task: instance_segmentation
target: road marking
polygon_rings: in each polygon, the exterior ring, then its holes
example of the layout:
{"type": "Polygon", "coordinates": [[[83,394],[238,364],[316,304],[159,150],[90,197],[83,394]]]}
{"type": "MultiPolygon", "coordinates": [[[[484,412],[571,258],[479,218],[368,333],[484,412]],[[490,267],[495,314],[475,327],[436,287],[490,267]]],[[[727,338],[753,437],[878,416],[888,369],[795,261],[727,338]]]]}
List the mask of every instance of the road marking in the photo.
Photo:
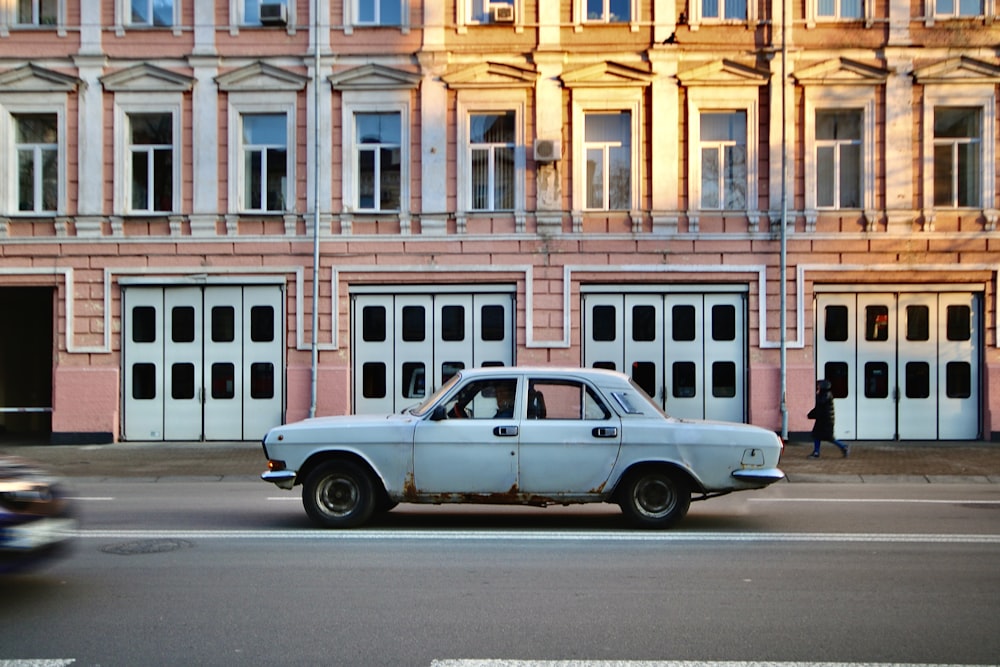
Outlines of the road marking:
{"type": "Polygon", "coordinates": [[[40,659],[18,660],[4,660],[0,659],[0,667],[63,667],[74,663],[76,659],[40,659]]]}
{"type": "Polygon", "coordinates": [[[459,659],[455,660],[432,660],[430,667],[982,667],[971,665],[956,665],[909,663],[846,663],[824,662],[769,662],[765,661],[743,662],[699,661],[637,661],[623,660],[611,661],[601,660],[597,661],[585,660],[531,660],[473,659],[459,659]]]}
{"type": "Polygon", "coordinates": [[[1000,505],[1000,500],[926,499],[886,499],[840,498],[749,498],[749,502],[790,502],[813,503],[890,503],[913,504],[945,504],[976,505],[1000,505]]]}
{"type": "MultiPolygon", "coordinates": [[[[113,501],[117,498],[108,496],[104,497],[71,496],[70,496],[66,498],[67,500],[87,502],[98,501],[113,501]]],[[[1,662],[0,667],[4,667],[1,662]]]]}
{"type": "Polygon", "coordinates": [[[369,540],[384,541],[489,541],[512,540],[543,542],[585,541],[667,543],[704,542],[784,542],[908,543],[983,544],[1000,544],[1000,534],[823,533],[696,532],[593,531],[459,530],[324,530],[318,529],[282,530],[106,530],[79,530],[74,534],[81,539],[149,539],[292,540],[349,541],[369,540]]]}

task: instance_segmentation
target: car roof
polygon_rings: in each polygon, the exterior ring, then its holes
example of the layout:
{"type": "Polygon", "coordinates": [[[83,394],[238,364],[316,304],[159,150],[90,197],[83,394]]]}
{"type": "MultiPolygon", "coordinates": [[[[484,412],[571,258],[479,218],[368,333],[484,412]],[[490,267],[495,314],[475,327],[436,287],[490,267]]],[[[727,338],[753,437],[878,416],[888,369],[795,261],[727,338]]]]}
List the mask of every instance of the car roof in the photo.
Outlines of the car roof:
{"type": "Polygon", "coordinates": [[[621,372],[604,369],[579,367],[530,365],[528,366],[507,366],[503,367],[495,366],[460,370],[461,376],[465,379],[470,379],[482,376],[493,376],[507,374],[516,374],[521,375],[534,374],[544,376],[571,376],[579,378],[585,378],[599,384],[609,381],[613,383],[628,383],[628,376],[621,372]]]}

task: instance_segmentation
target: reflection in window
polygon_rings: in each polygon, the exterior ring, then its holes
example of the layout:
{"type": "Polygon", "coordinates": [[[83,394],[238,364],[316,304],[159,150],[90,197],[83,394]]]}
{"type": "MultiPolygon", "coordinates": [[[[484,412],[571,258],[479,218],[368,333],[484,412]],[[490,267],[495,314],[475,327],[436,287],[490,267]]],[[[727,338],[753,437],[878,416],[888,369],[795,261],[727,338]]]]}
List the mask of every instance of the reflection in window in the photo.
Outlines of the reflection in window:
{"type": "Polygon", "coordinates": [[[442,340],[447,341],[461,341],[465,340],[465,308],[462,306],[450,305],[442,307],[441,313],[442,325],[442,340]]]}
{"type": "Polygon", "coordinates": [[[176,343],[192,343],[195,339],[195,309],[190,306],[180,306],[172,308],[171,316],[171,340],[176,343]]]}
{"type": "Polygon", "coordinates": [[[906,321],[906,340],[911,341],[928,341],[930,336],[929,309],[926,305],[911,305],[906,307],[905,313],[906,321]]]}
{"type": "Polygon", "coordinates": [[[156,366],[151,363],[137,363],[132,365],[132,398],[138,400],[150,400],[156,398],[156,366]]]}
{"type": "Polygon", "coordinates": [[[742,210],[747,208],[747,188],[748,182],[747,159],[747,115],[745,111],[726,112],[702,112],[700,122],[701,144],[701,209],[742,210]]]}
{"type": "Polygon", "coordinates": [[[195,395],[195,368],[193,363],[176,363],[171,365],[171,397],[176,400],[182,400],[193,399],[195,395]]]}
{"type": "Polygon", "coordinates": [[[401,5],[400,0],[349,0],[357,3],[357,25],[364,25],[398,26],[402,24],[401,5]]]}
{"type": "Polygon", "coordinates": [[[500,305],[486,305],[481,308],[480,327],[481,325],[481,337],[484,342],[489,341],[503,341],[506,333],[504,307],[500,305]]]}
{"type": "Polygon", "coordinates": [[[926,362],[911,361],[905,364],[905,392],[906,398],[913,399],[924,399],[930,397],[930,365],[926,362]]]}
{"type": "Polygon", "coordinates": [[[362,365],[362,395],[366,398],[384,398],[386,395],[386,364],[382,362],[367,362],[362,365]]]}
{"type": "Polygon", "coordinates": [[[654,341],[656,337],[656,308],[652,306],[634,306],[632,309],[632,341],[643,342],[654,341]]]}
{"type": "Polygon", "coordinates": [[[211,372],[211,394],[213,399],[232,399],[235,395],[235,368],[233,363],[227,362],[219,362],[212,364],[211,372]]]}
{"type": "Polygon", "coordinates": [[[865,339],[868,341],[887,341],[889,336],[889,318],[887,306],[867,306],[865,309],[865,339]]]}
{"type": "Polygon", "coordinates": [[[716,305],[712,307],[712,339],[716,341],[732,341],[736,339],[736,308],[732,305],[716,305]]]}
{"type": "Polygon", "coordinates": [[[949,398],[966,399],[971,397],[972,391],[972,386],[971,382],[972,376],[970,363],[954,361],[956,362],[949,362],[946,366],[946,393],[949,398]]]}
{"type": "Polygon", "coordinates": [[[971,17],[984,16],[983,0],[935,0],[935,15],[939,17],[944,17],[948,18],[957,17],[971,17]]]}
{"type": "Polygon", "coordinates": [[[231,306],[214,306],[211,310],[211,334],[213,342],[233,342],[235,339],[235,309],[231,306]]]}
{"type": "Polygon", "coordinates": [[[614,341],[617,335],[616,328],[616,308],[613,306],[603,305],[593,306],[592,314],[593,339],[596,341],[614,341]]]}
{"type": "Polygon", "coordinates": [[[250,395],[252,399],[270,399],[274,397],[275,382],[274,373],[274,365],[269,362],[256,362],[251,364],[250,371],[250,395]]]}
{"type": "Polygon", "coordinates": [[[169,113],[132,113],[128,117],[130,127],[129,138],[129,151],[131,188],[130,210],[136,212],[170,211],[173,207],[173,115],[169,113]]]}
{"type": "Polygon", "coordinates": [[[889,394],[889,371],[887,362],[867,362],[864,367],[865,387],[865,397],[880,399],[887,398],[889,394]]]}
{"type": "Polygon", "coordinates": [[[355,120],[358,182],[357,205],[359,209],[377,211],[396,210],[400,209],[401,183],[401,114],[397,112],[383,113],[356,113],[355,120]]]}
{"type": "Polygon", "coordinates": [[[672,307],[672,339],[675,341],[694,341],[696,338],[696,308],[692,305],[676,305],[672,307]]]}
{"type": "Polygon", "coordinates": [[[386,340],[386,309],[382,306],[365,306],[362,310],[362,339],[366,342],[382,342],[386,340]]]}
{"type": "Polygon", "coordinates": [[[832,393],[834,398],[846,398],[849,394],[849,365],[845,362],[826,362],[824,366],[824,378],[832,383],[832,393]]]}
{"type": "Polygon", "coordinates": [[[736,396],[736,363],[729,361],[718,361],[712,363],[712,393],[713,397],[722,398],[732,398],[736,396]]]}
{"type": "Polygon", "coordinates": [[[655,397],[656,391],[656,365],[652,362],[641,362],[637,361],[632,363],[632,379],[651,397],[655,397]]]}
{"type": "Polygon", "coordinates": [[[471,171],[471,209],[480,211],[501,210],[510,210],[514,208],[515,181],[515,113],[511,111],[497,113],[474,113],[469,115],[469,144],[471,171]]]}
{"type": "Polygon", "coordinates": [[[601,210],[625,210],[631,207],[631,111],[622,111],[607,113],[588,113],[584,119],[584,152],[585,156],[583,180],[586,194],[586,208],[601,210]]]}
{"type": "Polygon", "coordinates": [[[982,133],[981,108],[939,107],[934,109],[934,134],[933,159],[934,205],[944,207],[980,207],[982,133]]]}
{"type": "Polygon", "coordinates": [[[252,342],[272,342],[275,338],[275,312],[273,306],[253,306],[251,309],[251,322],[250,329],[252,342]]]}
{"type": "Polygon", "coordinates": [[[17,181],[16,185],[18,196],[17,210],[23,212],[55,212],[58,204],[58,122],[56,114],[39,113],[13,114],[15,125],[15,149],[17,157],[17,181]]]}
{"type": "MultiPolygon", "coordinates": [[[[816,180],[817,206],[824,208],[844,209],[861,207],[861,189],[862,177],[861,162],[862,140],[862,109],[824,109],[816,111],[815,132],[817,159],[816,180]]],[[[860,17],[860,0],[820,0],[818,16],[829,18],[860,17]],[[842,11],[846,8],[853,14],[840,15],[836,13],[838,8],[842,11]]]]}
{"type": "Polygon", "coordinates": [[[849,337],[848,318],[848,306],[840,305],[825,306],[824,340],[834,342],[840,342],[847,341],[849,337]]]}
{"type": "Polygon", "coordinates": [[[132,338],[133,342],[142,343],[148,343],[155,342],[156,338],[156,311],[154,307],[150,306],[139,306],[132,309],[132,338]]]}
{"type": "Polygon", "coordinates": [[[949,305],[946,310],[947,316],[947,339],[950,341],[967,341],[971,339],[971,307],[964,305],[949,305]]]}
{"type": "Polygon", "coordinates": [[[17,8],[15,23],[19,25],[34,25],[38,26],[51,25],[56,25],[58,14],[58,0],[20,0],[16,3],[12,2],[6,5],[12,8],[16,4],[17,8]]]}
{"type": "Polygon", "coordinates": [[[422,306],[404,306],[402,310],[402,340],[408,342],[420,342],[425,340],[425,308],[422,306]]]}
{"type": "Polygon", "coordinates": [[[243,208],[247,210],[285,211],[286,183],[288,179],[287,166],[287,120],[285,114],[245,114],[242,118],[243,176],[243,208]]]}
{"type": "Polygon", "coordinates": [[[745,20],[747,16],[747,0],[694,0],[702,2],[702,16],[705,19],[734,20],[745,20]]]}
{"type": "Polygon", "coordinates": [[[586,0],[587,20],[612,23],[617,22],[627,22],[631,20],[631,0],[586,0]]]}
{"type": "Polygon", "coordinates": [[[173,26],[174,0],[131,0],[130,24],[144,26],[173,26]]]}
{"type": "Polygon", "coordinates": [[[674,397],[681,398],[691,398],[696,396],[696,387],[697,383],[696,372],[696,364],[693,362],[675,362],[672,367],[672,393],[674,397]]]}
{"type": "Polygon", "coordinates": [[[403,397],[408,398],[423,398],[426,392],[425,385],[426,379],[425,364],[420,362],[405,362],[402,366],[402,383],[401,392],[403,397]]]}

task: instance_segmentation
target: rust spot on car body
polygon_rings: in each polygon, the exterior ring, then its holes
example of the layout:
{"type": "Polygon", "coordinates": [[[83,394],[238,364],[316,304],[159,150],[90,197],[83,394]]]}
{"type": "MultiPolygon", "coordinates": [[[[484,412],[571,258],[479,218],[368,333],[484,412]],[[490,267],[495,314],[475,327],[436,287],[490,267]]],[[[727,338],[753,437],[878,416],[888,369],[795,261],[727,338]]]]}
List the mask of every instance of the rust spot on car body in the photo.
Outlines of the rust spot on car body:
{"type": "Polygon", "coordinates": [[[550,504],[565,504],[566,500],[542,495],[521,493],[517,485],[513,485],[505,492],[443,492],[433,493],[423,492],[416,488],[412,476],[408,476],[404,485],[403,494],[403,501],[425,504],[448,504],[459,503],[501,505],[528,505],[544,507],[550,504]]]}

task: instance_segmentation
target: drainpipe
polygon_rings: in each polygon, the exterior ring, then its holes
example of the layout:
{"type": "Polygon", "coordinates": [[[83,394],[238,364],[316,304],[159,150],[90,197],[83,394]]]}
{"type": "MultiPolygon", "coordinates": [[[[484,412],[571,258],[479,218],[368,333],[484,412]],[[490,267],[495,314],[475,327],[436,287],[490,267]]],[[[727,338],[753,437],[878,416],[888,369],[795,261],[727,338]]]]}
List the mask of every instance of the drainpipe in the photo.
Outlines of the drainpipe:
{"type": "Polygon", "coordinates": [[[781,113],[782,117],[781,156],[781,188],[780,253],[780,389],[781,435],[785,441],[788,437],[787,374],[787,316],[786,312],[787,300],[787,227],[788,209],[787,176],[787,110],[786,106],[787,52],[787,5],[789,0],[782,0],[781,49],[781,113]]]}
{"type": "Polygon", "coordinates": [[[311,419],[316,416],[318,393],[318,371],[319,351],[318,344],[320,288],[319,284],[320,266],[320,236],[319,232],[320,220],[320,133],[318,128],[320,109],[320,89],[321,85],[320,70],[321,63],[320,52],[320,3],[310,3],[313,12],[314,64],[313,80],[314,96],[314,162],[313,185],[313,256],[311,358],[311,377],[310,406],[308,415],[311,419]]]}

